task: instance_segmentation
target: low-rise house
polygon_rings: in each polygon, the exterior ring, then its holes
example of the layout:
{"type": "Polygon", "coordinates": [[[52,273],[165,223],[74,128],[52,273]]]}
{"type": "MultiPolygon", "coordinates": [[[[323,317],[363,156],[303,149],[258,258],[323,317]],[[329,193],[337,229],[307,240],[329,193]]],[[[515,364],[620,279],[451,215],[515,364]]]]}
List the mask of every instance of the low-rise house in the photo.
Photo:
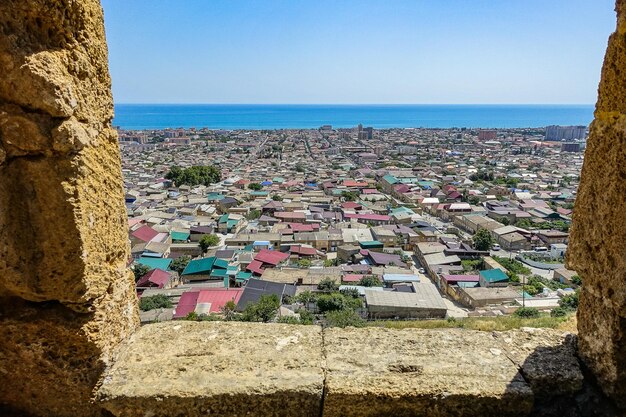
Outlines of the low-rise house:
{"type": "Polygon", "coordinates": [[[509,278],[505,272],[500,269],[489,269],[485,270],[479,271],[479,281],[481,287],[504,287],[508,286],[509,278]]]}
{"type": "Polygon", "coordinates": [[[435,286],[429,283],[412,283],[410,288],[413,292],[397,291],[385,291],[365,289],[365,299],[369,318],[374,319],[405,318],[445,318],[447,312],[447,308],[435,286]]]}
{"type": "Polygon", "coordinates": [[[181,278],[185,281],[203,281],[212,279],[219,280],[223,280],[227,270],[228,262],[222,259],[219,259],[215,257],[206,257],[208,258],[195,259],[190,261],[182,273],[181,278]]]}

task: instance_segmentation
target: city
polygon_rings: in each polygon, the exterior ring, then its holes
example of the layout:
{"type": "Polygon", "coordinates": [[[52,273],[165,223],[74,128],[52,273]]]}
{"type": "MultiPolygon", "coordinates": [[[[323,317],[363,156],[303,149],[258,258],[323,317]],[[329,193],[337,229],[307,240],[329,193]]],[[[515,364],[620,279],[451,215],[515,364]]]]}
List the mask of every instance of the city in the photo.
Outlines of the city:
{"type": "Polygon", "coordinates": [[[132,255],[143,322],[175,319],[272,321],[334,325],[363,325],[365,321],[488,317],[509,315],[567,317],[576,309],[580,276],[563,266],[587,133],[585,126],[551,126],[546,129],[375,129],[361,126],[337,129],[325,124],[318,129],[244,130],[170,129],[154,131],[119,131],[132,255]],[[271,314],[262,318],[247,313],[274,296],[271,314]],[[214,177],[183,175],[199,167],[217,167],[214,177]]]}

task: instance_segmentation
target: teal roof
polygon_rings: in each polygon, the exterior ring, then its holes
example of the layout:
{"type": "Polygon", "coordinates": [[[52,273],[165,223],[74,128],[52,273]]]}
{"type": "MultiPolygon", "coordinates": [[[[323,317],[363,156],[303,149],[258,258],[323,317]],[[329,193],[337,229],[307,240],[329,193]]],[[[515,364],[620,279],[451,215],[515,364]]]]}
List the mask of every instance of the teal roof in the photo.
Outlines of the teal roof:
{"type": "Polygon", "coordinates": [[[250,195],[255,196],[267,196],[269,194],[268,191],[252,191],[251,190],[250,195]]]}
{"type": "Polygon", "coordinates": [[[274,177],[272,180],[272,182],[277,183],[281,183],[285,182],[285,179],[281,177],[274,177]]]}
{"type": "Polygon", "coordinates": [[[172,240],[179,241],[185,241],[190,238],[190,233],[188,232],[178,232],[172,231],[170,234],[172,238],[172,240]]]}
{"type": "Polygon", "coordinates": [[[239,223],[239,220],[229,220],[225,223],[227,223],[227,228],[229,229],[235,226],[239,223]]]}
{"type": "Polygon", "coordinates": [[[390,184],[395,184],[399,182],[397,178],[390,174],[388,174],[384,176],[383,179],[384,180],[390,184]]]}
{"type": "Polygon", "coordinates": [[[210,274],[210,277],[218,277],[222,278],[227,276],[227,270],[225,269],[213,269],[210,274]]]}
{"type": "Polygon", "coordinates": [[[252,272],[242,271],[241,271],[237,273],[236,278],[237,281],[243,281],[247,280],[252,276],[252,272]]]}
{"type": "Polygon", "coordinates": [[[501,282],[508,281],[509,277],[500,269],[491,269],[489,270],[479,271],[479,275],[486,281],[490,283],[497,282],[501,282]]]}
{"type": "Polygon", "coordinates": [[[182,275],[207,274],[212,270],[216,261],[216,257],[207,257],[209,258],[195,259],[190,261],[187,266],[183,271],[182,275]]]}
{"type": "Polygon", "coordinates": [[[360,247],[365,249],[370,248],[381,248],[385,245],[382,242],[374,240],[375,241],[369,241],[359,242],[360,247]]]}
{"type": "Polygon", "coordinates": [[[209,195],[208,193],[207,200],[210,201],[217,201],[225,198],[225,196],[219,193],[210,193],[209,195]]]}
{"type": "Polygon", "coordinates": [[[411,214],[411,215],[415,214],[411,209],[403,206],[401,206],[391,210],[391,213],[394,214],[404,213],[411,214]]]}
{"type": "Polygon", "coordinates": [[[430,187],[432,188],[434,186],[434,182],[430,181],[418,181],[417,184],[422,187],[430,187]]]}
{"type": "Polygon", "coordinates": [[[229,217],[227,212],[226,214],[221,215],[218,220],[218,223],[223,223],[227,222],[229,217]]]}
{"type": "Polygon", "coordinates": [[[226,260],[222,259],[217,259],[216,257],[214,264],[214,268],[218,268],[227,269],[228,267],[228,263],[226,260]]]}
{"type": "Polygon", "coordinates": [[[165,258],[161,258],[141,257],[137,262],[152,269],[157,269],[168,270],[169,267],[173,259],[165,258]]]}

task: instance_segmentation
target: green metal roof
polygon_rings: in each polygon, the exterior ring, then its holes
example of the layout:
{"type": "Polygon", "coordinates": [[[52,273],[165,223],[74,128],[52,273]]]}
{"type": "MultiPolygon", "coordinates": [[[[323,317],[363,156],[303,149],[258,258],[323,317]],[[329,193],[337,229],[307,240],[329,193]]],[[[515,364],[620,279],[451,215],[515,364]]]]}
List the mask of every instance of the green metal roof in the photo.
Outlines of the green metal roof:
{"type": "Polygon", "coordinates": [[[479,271],[479,275],[489,283],[498,282],[508,281],[509,279],[507,275],[500,269],[491,269],[487,270],[479,271]]]}
{"type": "Polygon", "coordinates": [[[218,277],[222,278],[227,276],[227,270],[225,269],[213,269],[210,274],[210,277],[218,277]]]}
{"type": "Polygon", "coordinates": [[[213,257],[191,260],[187,266],[184,270],[182,274],[183,275],[205,274],[210,273],[214,265],[216,259],[217,258],[213,257]]]}
{"type": "Polygon", "coordinates": [[[229,217],[227,212],[226,214],[221,215],[218,220],[218,223],[223,223],[227,222],[229,217]]]}
{"type": "Polygon", "coordinates": [[[207,200],[209,201],[213,201],[220,200],[225,198],[225,196],[219,193],[210,193],[209,195],[208,193],[207,200]]]}
{"type": "Polygon", "coordinates": [[[172,238],[172,240],[179,241],[185,241],[190,238],[190,233],[188,232],[178,232],[172,231],[170,234],[172,238]]]}
{"type": "Polygon", "coordinates": [[[390,174],[388,174],[384,176],[383,179],[384,180],[390,184],[395,184],[399,182],[397,178],[390,174]]]}
{"type": "Polygon", "coordinates": [[[209,258],[196,259],[189,262],[189,263],[181,275],[209,274],[213,276],[213,271],[217,268],[226,271],[228,266],[228,262],[224,260],[213,257],[207,257],[209,258]]]}
{"type": "Polygon", "coordinates": [[[375,241],[369,241],[359,242],[360,247],[365,249],[368,248],[380,248],[384,247],[384,244],[382,242],[374,240],[375,241]]]}
{"type": "Polygon", "coordinates": [[[165,258],[157,258],[145,257],[141,257],[137,262],[148,267],[152,269],[157,269],[168,270],[169,267],[173,259],[165,258]]]}
{"type": "Polygon", "coordinates": [[[227,269],[228,267],[228,262],[225,260],[216,258],[214,264],[213,268],[218,268],[227,269]]]}
{"type": "Polygon", "coordinates": [[[241,271],[237,273],[236,278],[237,281],[243,281],[247,280],[252,276],[252,272],[242,271],[241,271]]]}

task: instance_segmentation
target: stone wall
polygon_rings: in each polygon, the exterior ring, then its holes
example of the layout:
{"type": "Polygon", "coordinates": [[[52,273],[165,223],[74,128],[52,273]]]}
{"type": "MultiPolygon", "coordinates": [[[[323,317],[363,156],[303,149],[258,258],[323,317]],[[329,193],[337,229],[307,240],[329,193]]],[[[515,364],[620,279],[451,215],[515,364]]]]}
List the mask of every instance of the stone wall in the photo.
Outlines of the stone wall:
{"type": "Polygon", "coordinates": [[[497,417],[512,416],[555,417],[618,416],[607,400],[584,380],[577,356],[575,336],[550,329],[523,329],[505,332],[485,332],[456,329],[437,329],[433,330],[368,328],[322,329],[317,326],[227,322],[197,322],[182,321],[153,324],[143,327],[121,346],[119,358],[106,373],[96,398],[104,408],[119,417],[218,416],[263,416],[360,417],[401,416],[448,417],[456,416],[497,417]]]}
{"type": "Polygon", "coordinates": [[[578,317],[581,356],[599,380],[605,392],[626,408],[626,1],[618,0],[616,6],[618,17],[616,30],[610,37],[602,71],[594,120],[591,126],[574,214],[570,245],[567,258],[569,267],[577,271],[583,280],[578,317]]]}
{"type": "Polygon", "coordinates": [[[65,416],[98,414],[98,409],[90,401],[103,369],[111,360],[115,346],[133,332],[138,322],[132,274],[125,268],[129,253],[119,151],[115,132],[111,127],[113,111],[102,10],[98,0],[2,0],[0,6],[0,373],[5,383],[0,384],[0,404],[32,414],[65,416]]]}

